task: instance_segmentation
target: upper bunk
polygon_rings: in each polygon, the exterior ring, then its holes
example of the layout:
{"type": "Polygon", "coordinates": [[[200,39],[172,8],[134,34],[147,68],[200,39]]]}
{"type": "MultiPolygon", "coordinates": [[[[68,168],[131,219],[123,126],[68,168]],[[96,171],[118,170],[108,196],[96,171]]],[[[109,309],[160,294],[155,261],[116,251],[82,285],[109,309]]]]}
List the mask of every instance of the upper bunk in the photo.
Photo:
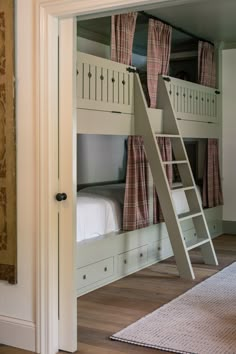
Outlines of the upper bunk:
{"type": "MultiPolygon", "coordinates": [[[[134,76],[138,76],[135,68],[109,60],[80,52],[77,55],[77,134],[86,134],[135,135],[135,94],[134,76]]],[[[157,134],[163,133],[163,112],[170,106],[174,111],[178,121],[180,130],[183,137],[202,138],[217,138],[220,136],[219,91],[211,88],[187,81],[165,76],[159,77],[163,84],[159,86],[158,96],[163,95],[165,90],[166,99],[163,106],[158,105],[161,109],[148,108],[148,113],[151,118],[157,134]]],[[[141,88],[141,83],[138,77],[138,82],[141,88]]]]}

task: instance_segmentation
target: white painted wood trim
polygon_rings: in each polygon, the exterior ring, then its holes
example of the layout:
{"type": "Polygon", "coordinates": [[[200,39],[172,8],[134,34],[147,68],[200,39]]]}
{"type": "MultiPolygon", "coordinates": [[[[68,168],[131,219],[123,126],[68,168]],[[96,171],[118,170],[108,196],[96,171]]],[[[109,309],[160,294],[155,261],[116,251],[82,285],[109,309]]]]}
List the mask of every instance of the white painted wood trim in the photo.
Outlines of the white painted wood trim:
{"type": "Polygon", "coordinates": [[[221,97],[217,94],[217,90],[209,87],[190,82],[172,77],[168,77],[169,81],[165,81],[165,84],[170,102],[171,102],[172,108],[175,112],[176,118],[180,118],[186,120],[193,120],[208,123],[218,123],[218,108],[221,97]]]}
{"type": "MultiPolygon", "coordinates": [[[[77,243],[77,257],[76,261],[77,275],[76,284],[77,296],[80,296],[119,279],[133,272],[135,272],[161,260],[165,259],[173,255],[165,222],[155,225],[150,225],[149,227],[128,232],[120,233],[112,233],[91,239],[86,240],[77,243]],[[134,264],[130,258],[128,269],[119,267],[119,259],[122,255],[126,255],[145,246],[147,247],[147,260],[138,264],[134,264]],[[108,268],[104,274],[104,264],[108,268]],[[86,279],[82,278],[85,274],[86,279]]],[[[212,239],[213,238],[222,234],[222,222],[221,211],[222,207],[205,209],[204,212],[212,239]]],[[[190,242],[194,242],[197,236],[192,220],[186,220],[181,226],[185,241],[190,242]]]]}
{"type": "Polygon", "coordinates": [[[187,120],[178,120],[178,124],[182,137],[191,138],[217,138],[219,139],[221,135],[221,131],[220,126],[219,124],[210,124],[206,123],[187,120]]]}
{"type": "Polygon", "coordinates": [[[35,323],[29,321],[21,320],[9,317],[0,316],[0,343],[6,345],[17,347],[27,350],[31,351],[35,351],[36,342],[35,327],[35,323]]]}
{"type": "MultiPolygon", "coordinates": [[[[150,266],[168,258],[174,255],[168,238],[164,240],[168,242],[168,247],[166,247],[165,252],[160,258],[156,257],[156,258],[149,259],[147,262],[140,266],[136,268],[129,269],[129,270],[125,272],[121,272],[115,271],[115,275],[114,273],[110,278],[106,278],[95,283],[91,285],[77,290],[77,297],[79,297],[97,289],[118,280],[123,278],[130,274],[135,273],[150,266]]],[[[114,264],[117,268],[118,259],[115,259],[114,264]]]]}
{"type": "Polygon", "coordinates": [[[37,216],[38,227],[37,252],[37,259],[36,274],[38,274],[37,287],[37,297],[36,301],[37,305],[36,313],[37,343],[37,352],[48,354],[53,353],[57,353],[58,349],[58,271],[57,267],[58,263],[57,212],[57,206],[54,197],[58,189],[57,164],[57,137],[58,95],[58,19],[48,14],[44,8],[39,8],[39,26],[38,30],[40,34],[37,50],[39,57],[39,61],[37,64],[37,82],[40,86],[36,86],[37,97],[36,106],[36,121],[39,122],[37,139],[38,145],[37,157],[38,165],[37,182],[38,198],[39,202],[37,216]]]}
{"type": "Polygon", "coordinates": [[[133,115],[134,111],[133,85],[134,79],[134,74],[127,71],[128,65],[117,63],[113,61],[77,51],[77,108],[100,111],[114,111],[133,115]]]}
{"type": "Polygon", "coordinates": [[[59,135],[58,149],[59,155],[59,192],[65,192],[68,198],[62,202],[58,202],[59,216],[58,225],[59,223],[59,320],[59,349],[71,352],[77,351],[77,305],[75,287],[75,270],[76,248],[76,224],[77,184],[76,171],[77,167],[76,160],[77,151],[76,144],[76,77],[76,21],[72,18],[67,19],[63,19],[59,21],[59,135]]]}
{"type": "Polygon", "coordinates": [[[147,3],[147,0],[89,0],[91,1],[83,0],[78,1],[76,0],[37,0],[38,4],[43,8],[47,9],[48,13],[54,16],[62,17],[83,16],[83,19],[87,18],[91,18],[91,16],[97,17],[102,16],[106,14],[107,16],[112,13],[124,13],[131,9],[137,11],[141,10],[157,8],[174,6],[192,2],[194,3],[202,1],[200,0],[149,0],[147,3]]]}
{"type": "Polygon", "coordinates": [[[91,134],[114,135],[134,135],[134,115],[126,114],[122,114],[102,111],[88,110],[81,109],[77,109],[77,134],[91,134]]]}

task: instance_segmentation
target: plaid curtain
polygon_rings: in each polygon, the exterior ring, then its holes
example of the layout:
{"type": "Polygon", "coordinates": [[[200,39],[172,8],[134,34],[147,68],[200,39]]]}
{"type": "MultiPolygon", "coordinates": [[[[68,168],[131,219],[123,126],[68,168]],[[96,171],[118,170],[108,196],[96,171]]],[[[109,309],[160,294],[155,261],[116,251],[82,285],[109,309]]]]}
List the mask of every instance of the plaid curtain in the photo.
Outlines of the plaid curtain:
{"type": "Polygon", "coordinates": [[[144,148],[143,139],[141,136],[128,136],[128,157],[127,162],[126,183],[124,203],[123,218],[123,231],[129,231],[145,227],[149,225],[148,198],[148,166],[144,148]]]}
{"type": "MultiPolygon", "coordinates": [[[[171,161],[173,160],[172,151],[171,139],[170,138],[158,137],[157,139],[157,143],[158,143],[161,155],[163,161],[171,161]]],[[[156,191],[155,187],[154,185],[153,200],[153,224],[156,224],[164,221],[163,215],[161,209],[158,197],[156,191]]],[[[170,186],[172,185],[173,177],[173,170],[172,165],[167,165],[166,167],[165,165],[167,179],[168,179],[170,186]]]]}
{"type": "Polygon", "coordinates": [[[147,77],[148,89],[150,100],[150,108],[156,108],[157,95],[158,77],[159,74],[168,75],[170,57],[171,41],[172,28],[169,26],[159,21],[153,19],[149,19],[148,36],[147,62],[147,77]]]}
{"type": "Polygon", "coordinates": [[[198,44],[198,82],[199,84],[215,88],[216,86],[216,68],[215,55],[215,51],[214,46],[207,42],[199,41],[198,44]]]}
{"type": "MultiPolygon", "coordinates": [[[[123,231],[129,231],[145,227],[149,225],[148,200],[148,190],[147,161],[144,149],[143,139],[139,136],[129,136],[127,146],[128,150],[125,193],[123,215],[123,231]]],[[[130,65],[132,60],[132,51],[134,34],[137,16],[137,13],[130,13],[126,14],[112,16],[111,54],[111,60],[128,65],[130,65]]]]}
{"type": "Polygon", "coordinates": [[[133,42],[136,23],[137,13],[130,13],[119,15],[113,15],[111,25],[111,60],[128,65],[131,65],[132,61],[132,52],[133,42]]]}
{"type": "Polygon", "coordinates": [[[221,184],[219,164],[218,147],[218,139],[208,139],[207,147],[207,151],[205,163],[205,167],[203,179],[203,194],[202,192],[203,207],[207,208],[211,208],[223,204],[223,198],[221,184]]]}

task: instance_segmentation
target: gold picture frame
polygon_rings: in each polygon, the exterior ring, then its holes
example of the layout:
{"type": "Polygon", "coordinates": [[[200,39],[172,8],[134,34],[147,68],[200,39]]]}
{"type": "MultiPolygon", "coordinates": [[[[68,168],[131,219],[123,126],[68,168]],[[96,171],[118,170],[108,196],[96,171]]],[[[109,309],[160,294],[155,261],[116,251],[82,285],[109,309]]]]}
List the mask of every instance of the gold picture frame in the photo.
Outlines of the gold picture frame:
{"type": "Polygon", "coordinates": [[[5,280],[12,284],[17,283],[17,250],[16,199],[16,133],[15,110],[14,85],[14,4],[14,0],[0,0],[0,280],[5,280]]]}

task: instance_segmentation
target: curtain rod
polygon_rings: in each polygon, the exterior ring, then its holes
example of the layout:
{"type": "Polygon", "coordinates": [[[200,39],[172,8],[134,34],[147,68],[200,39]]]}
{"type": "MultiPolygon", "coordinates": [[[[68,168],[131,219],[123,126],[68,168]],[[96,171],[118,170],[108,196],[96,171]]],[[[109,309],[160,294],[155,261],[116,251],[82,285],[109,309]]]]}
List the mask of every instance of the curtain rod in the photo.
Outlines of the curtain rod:
{"type": "Polygon", "coordinates": [[[170,26],[176,30],[181,32],[198,40],[206,42],[214,46],[214,45],[211,41],[203,39],[202,38],[195,35],[187,31],[182,29],[182,28],[175,26],[174,26],[166,21],[163,20],[155,16],[148,14],[147,13],[143,11],[139,11],[139,15],[140,14],[148,18],[149,18],[160,21],[165,24],[169,26],[170,26]]]}

